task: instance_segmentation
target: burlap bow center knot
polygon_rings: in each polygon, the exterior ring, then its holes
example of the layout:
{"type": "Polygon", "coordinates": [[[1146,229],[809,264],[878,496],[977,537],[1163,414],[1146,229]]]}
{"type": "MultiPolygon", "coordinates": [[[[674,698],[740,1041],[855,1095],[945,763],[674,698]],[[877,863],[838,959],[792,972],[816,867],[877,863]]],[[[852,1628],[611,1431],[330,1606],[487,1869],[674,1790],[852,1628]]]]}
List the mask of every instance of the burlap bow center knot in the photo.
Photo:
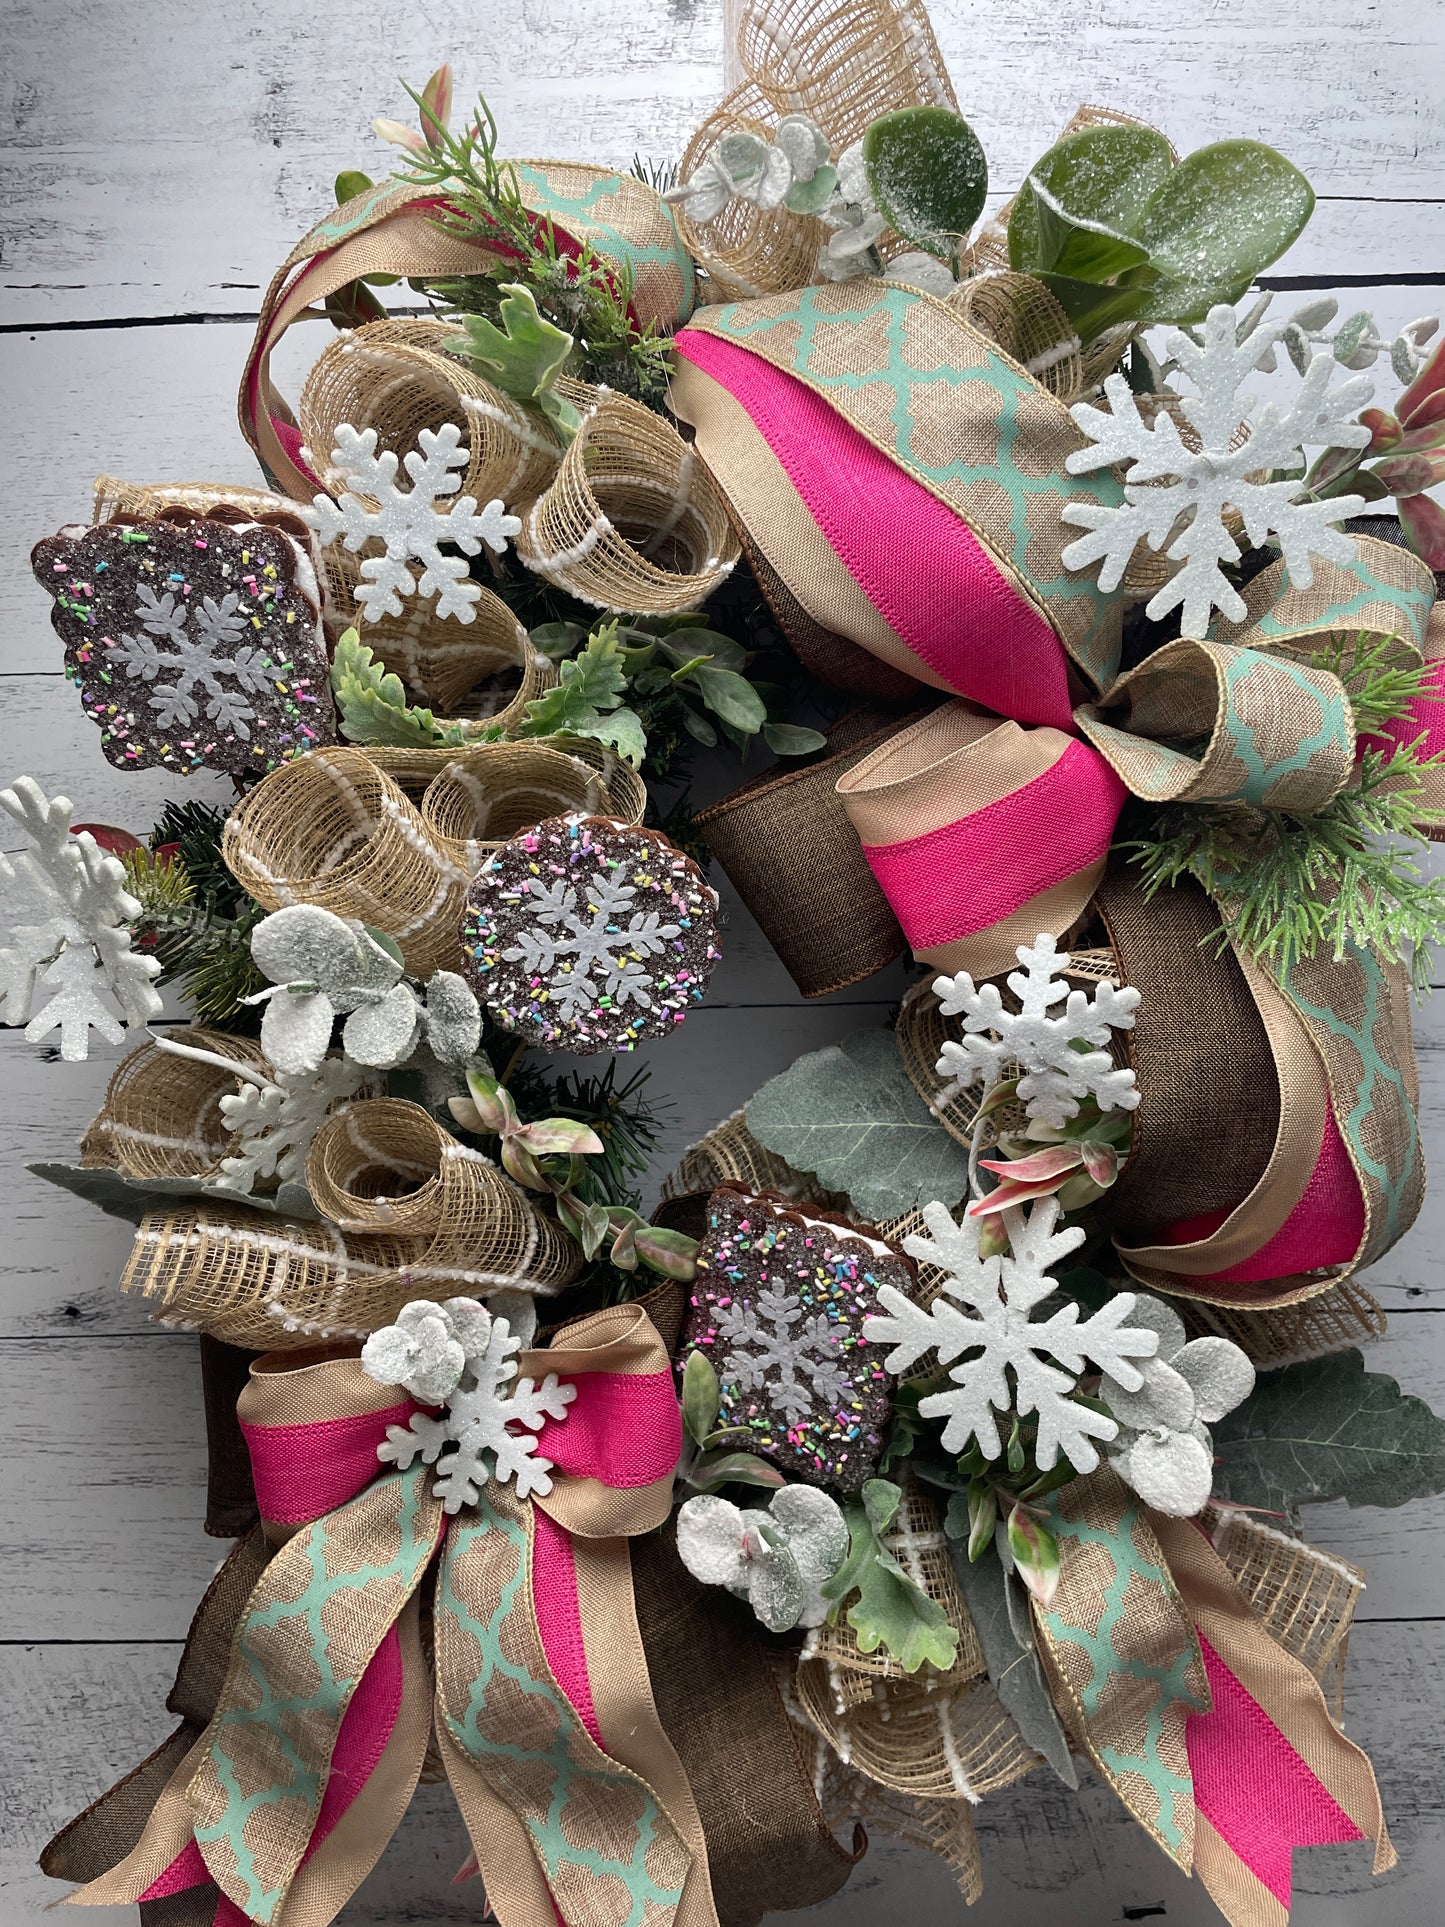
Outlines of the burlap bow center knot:
{"type": "MultiPolygon", "coordinates": [[[[278,1545],[244,1609],[215,1716],[168,1783],[135,1849],[117,1866],[70,1897],[86,1905],[156,1899],[215,1883],[217,1926],[326,1927],[368,1874],[407,1809],[432,1737],[471,1837],[490,1903],[505,1927],[716,1927],[701,1827],[684,1771],[658,1719],[637,1624],[627,1539],[656,1529],[668,1516],[682,1428],[668,1355],[644,1309],[631,1304],[607,1308],[562,1328],[547,1348],[522,1352],[518,1375],[554,1387],[518,1456],[533,1476],[474,1485],[475,1501],[447,1512],[428,1463],[413,1463],[405,1442],[435,1424],[404,1389],[375,1384],[356,1358],[272,1354],[257,1361],[239,1406],[267,1536],[278,1545]]],[[[438,1480],[449,1506],[459,1494],[438,1480]]]]}

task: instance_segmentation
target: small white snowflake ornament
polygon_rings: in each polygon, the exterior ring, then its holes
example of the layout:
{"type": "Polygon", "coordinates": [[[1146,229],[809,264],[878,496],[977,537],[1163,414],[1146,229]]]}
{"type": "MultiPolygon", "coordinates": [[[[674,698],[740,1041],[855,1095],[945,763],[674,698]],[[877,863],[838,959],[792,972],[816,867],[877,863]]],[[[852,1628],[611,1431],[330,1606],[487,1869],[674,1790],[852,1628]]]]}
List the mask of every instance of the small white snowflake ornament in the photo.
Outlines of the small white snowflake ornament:
{"type": "Polygon", "coordinates": [[[314,1071],[276,1072],[273,1079],[244,1082],[241,1092],[220,1097],[219,1106],[227,1128],[235,1135],[235,1146],[222,1161],[215,1187],[251,1195],[258,1181],[274,1178],[283,1184],[304,1182],[306,1158],[316,1134],[336,1109],[371,1088],[369,1073],[348,1059],[327,1056],[314,1071]]]}
{"type": "Polygon", "coordinates": [[[947,1419],[942,1447],[957,1454],[975,1439],[984,1457],[993,1461],[1004,1451],[994,1413],[1037,1414],[1036,1463],[1046,1472],[1062,1453],[1080,1474],[1094,1470],[1099,1461],[1094,1440],[1111,1441],[1119,1430],[1114,1421],[1070,1397],[1089,1362],[1131,1391],[1144,1385],[1137,1360],[1153,1357],[1159,1342],[1156,1331],[1129,1323],[1136,1295],[1122,1292],[1080,1323],[1080,1307],[1072,1301],[1038,1324],[1030,1314],[1056,1287],[1050,1268],[1085,1240],[1079,1226],[1057,1233],[1058,1201],[1047,1197],[1027,1211],[1018,1207],[1001,1213],[1011,1252],[1002,1256],[979,1257],[980,1220],[966,1216],[959,1224],[939,1201],[923,1207],[930,1237],[910,1235],[903,1246],[909,1255],[948,1273],[940,1296],[927,1311],[889,1285],[878,1292],[888,1316],[869,1318],[863,1332],[870,1342],[894,1347],[885,1363],[894,1375],[906,1374],[935,1347],[942,1366],[960,1360],[949,1373],[954,1388],[924,1397],[918,1407],[923,1416],[947,1419]]]}
{"type": "Polygon", "coordinates": [[[944,1016],[963,1016],[963,1039],[944,1042],[935,1069],[952,1081],[935,1101],[941,1106],[977,1081],[987,1087],[1002,1079],[1011,1063],[1019,1068],[1018,1093],[1031,1119],[1056,1129],[1078,1114],[1081,1099],[1092,1097],[1102,1111],[1136,1109],[1140,1098],[1133,1070],[1116,1068],[1106,1048],[1078,1049],[1108,1045],[1110,1031],[1132,1029],[1140,999],[1139,990],[1099,983],[1092,999],[1062,979],[1072,959],[1058,950],[1053,935],[1040,932],[1033,946],[1017,946],[1016,954],[1024,971],[1010,973],[1006,982],[1021,1002],[1019,1012],[1008,1011],[996,984],[976,986],[967,971],[934,980],[944,1016]]]}
{"type": "Polygon", "coordinates": [[[1134,1389],[1106,1372],[1098,1392],[1121,1428],[1109,1456],[1120,1476],[1154,1509],[1173,1516],[1192,1517],[1209,1501],[1213,1480],[1213,1448],[1208,1426],[1242,1403],[1255,1386],[1255,1368],[1241,1348],[1218,1336],[1186,1341],[1185,1327],[1174,1309],[1157,1298],[1139,1294],[1132,1317],[1134,1324],[1153,1330],[1159,1338],[1158,1352],[1139,1367],[1142,1383],[1134,1389]]]}
{"type": "Polygon", "coordinates": [[[412,485],[408,491],[397,487],[398,456],[392,450],[377,454],[377,432],[339,425],[331,458],[345,485],[337,501],[319,494],[305,515],[325,546],[339,539],[354,553],[375,538],[385,543],[385,555],[364,557],[354,598],[365,620],[403,615],[403,596],[436,597],[436,615],[471,623],[482,591],[470,578],[465,558],[479,554],[484,543],[499,555],[522,525],[496,498],[479,511],[474,497],[460,496],[443,511],[436,503],[456,494],[470,454],[461,444],[461,430],[452,424],[419,432],[417,449],[407,453],[403,465],[412,485]],[[441,554],[444,542],[461,550],[461,556],[441,554]],[[424,564],[419,579],[408,564],[414,560],[424,564]]]}
{"type": "Polygon", "coordinates": [[[377,1383],[400,1385],[419,1399],[447,1407],[440,1418],[414,1413],[407,1427],[390,1426],[377,1457],[405,1470],[419,1454],[425,1464],[437,1466],[435,1493],[449,1515],[476,1504],[487,1482],[512,1483],[518,1499],[550,1492],[552,1462],[538,1453],[535,1435],[547,1419],[564,1420],[577,1391],[550,1372],[538,1387],[530,1378],[516,1378],[520,1342],[504,1316],[494,1316],[475,1300],[460,1298],[441,1304],[417,1299],[403,1309],[396,1324],[371,1335],[362,1351],[361,1366],[377,1383]]]}
{"type": "Polygon", "coordinates": [[[1254,402],[1241,386],[1271,352],[1289,324],[1271,324],[1244,335],[1231,306],[1212,307],[1202,327],[1201,343],[1176,330],[1166,338],[1165,349],[1198,392],[1180,399],[1180,407],[1201,445],[1190,449],[1166,409],[1147,422],[1122,374],[1104,382],[1111,413],[1078,402],[1070,412],[1093,446],[1071,453],[1064,466],[1075,475],[1126,462],[1123,506],[1071,502],[1061,511],[1065,522],[1090,531],[1062,551],[1064,565],[1077,571],[1100,561],[1099,588],[1116,589],[1140,541],[1183,565],[1147,604],[1147,616],[1157,620],[1182,605],[1181,634],[1202,639],[1215,609],[1232,621],[1244,620],[1247,607],[1221,568],[1243,553],[1224,521],[1228,508],[1240,513],[1251,546],[1276,534],[1293,584],[1306,589],[1313,583],[1311,556],[1343,562],[1354,556],[1354,541],[1333,525],[1365,506],[1357,494],[1305,503],[1302,479],[1254,480],[1260,471],[1300,467],[1307,447],[1364,448],[1371,431],[1356,418],[1374,391],[1362,377],[1330,386],[1337,363],[1328,351],[1314,356],[1287,411],[1271,403],[1250,423],[1254,402]]]}
{"type": "Polygon", "coordinates": [[[831,1607],[821,1589],[841,1568],[849,1550],[849,1532],[842,1510],[828,1494],[813,1486],[791,1485],[776,1490],[766,1508],[742,1509],[716,1496],[697,1496],[684,1503],[677,1517],[677,1545],[684,1565],[701,1584],[721,1585],[749,1602],[757,1618],[773,1633],[822,1625],[831,1607]]]}
{"type": "Polygon", "coordinates": [[[27,833],[34,847],[14,859],[0,853],[0,931],[10,939],[0,950],[0,1023],[26,1026],[27,1041],[39,1042],[58,1028],[65,1061],[85,1060],[92,1030],[112,1045],[122,1042],[127,1025],[139,1028],[161,1013],[162,1003],[152,983],[161,971],[158,960],[134,952],[129,923],[140,914],[141,904],[125,889],[126,871],[120,859],[102,850],[89,833],[70,834],[72,804],[66,796],[48,799],[33,778],[23,777],[0,795],[0,805],[27,833]],[[111,998],[119,1013],[102,999],[102,994],[111,998]],[[52,994],[36,1006],[42,990],[52,994]]]}

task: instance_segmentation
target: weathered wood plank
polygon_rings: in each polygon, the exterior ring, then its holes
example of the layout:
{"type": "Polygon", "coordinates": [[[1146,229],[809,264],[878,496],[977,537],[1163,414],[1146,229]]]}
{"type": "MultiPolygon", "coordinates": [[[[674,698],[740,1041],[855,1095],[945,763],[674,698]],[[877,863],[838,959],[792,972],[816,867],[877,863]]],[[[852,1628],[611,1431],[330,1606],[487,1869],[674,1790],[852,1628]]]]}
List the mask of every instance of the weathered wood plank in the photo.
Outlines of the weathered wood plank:
{"type": "MultiPolygon", "coordinates": [[[[137,1761],[171,1729],[161,1705],[175,1665],[175,1646],[18,1646],[0,1653],[0,1708],[9,1744],[13,1790],[0,1815],[0,1906],[8,1923],[30,1919],[65,1891],[36,1870],[33,1857],[48,1834],[137,1761]]],[[[1445,1622],[1419,1627],[1363,1626],[1350,1643],[1348,1716],[1350,1734],[1372,1753],[1402,1865],[1380,1881],[1370,1880],[1368,1850],[1360,1845],[1302,1851],[1296,1855],[1293,1927],[1431,1927],[1438,1918],[1438,1869],[1445,1846],[1441,1750],[1422,1744],[1419,1727],[1398,1718],[1398,1691],[1406,1679],[1416,1704],[1445,1695],[1445,1622]]],[[[1066,1892],[1069,1927],[1105,1927],[1147,1914],[1184,1927],[1217,1927],[1219,1916],[1201,1888],[1174,1870],[1101,1783],[1090,1779],[1077,1795],[1039,1774],[1005,1794],[988,1797],[976,1812],[986,1873],[984,1898],[967,1916],[971,1927],[1055,1927],[1066,1892]]],[[[449,1886],[469,1847],[446,1788],[422,1787],[396,1840],[343,1918],[354,1927],[436,1927],[477,1921],[481,1897],[475,1885],[449,1886]]],[[[793,1918],[838,1927],[871,1927],[897,1917],[902,1899],[916,1927],[955,1927],[963,1905],[942,1863],[878,1835],[842,1896],[793,1918]]],[[[96,1927],[133,1927],[133,1911],[114,1909],[86,1913],[96,1927]]]]}
{"type": "MultiPolygon", "coordinates": [[[[474,9],[465,34],[416,12],[388,21],[387,44],[359,71],[353,17],[343,0],[324,0],[301,15],[272,0],[239,14],[198,14],[169,24],[160,62],[149,13],[135,0],[88,14],[80,60],[97,85],[76,85],[76,61],[60,57],[44,0],[11,0],[9,134],[0,234],[6,285],[21,319],[247,310],[272,269],[321,211],[337,169],[386,165],[369,119],[409,112],[397,75],[420,85],[440,57],[452,58],[461,88],[485,84],[511,154],[562,153],[626,167],[635,153],[674,157],[722,90],[720,8],[694,0],[642,11],[619,0],[576,0],[517,13],[494,0],[474,9]]],[[[1231,0],[1198,15],[1118,13],[1089,0],[1062,0],[1043,43],[1025,0],[1000,0],[984,24],[966,0],[936,0],[933,19],[965,113],[977,123],[997,185],[1011,191],[1081,100],[1103,101],[1161,124],[1181,150],[1238,134],[1272,141],[1308,173],[1320,194],[1405,199],[1439,196],[1440,121],[1418,78],[1440,59],[1440,15],[1392,3],[1363,13],[1348,0],[1322,0],[1304,36],[1294,19],[1231,0]]],[[[1377,272],[1429,265],[1389,258],[1372,243],[1366,257],[1377,272]]]]}

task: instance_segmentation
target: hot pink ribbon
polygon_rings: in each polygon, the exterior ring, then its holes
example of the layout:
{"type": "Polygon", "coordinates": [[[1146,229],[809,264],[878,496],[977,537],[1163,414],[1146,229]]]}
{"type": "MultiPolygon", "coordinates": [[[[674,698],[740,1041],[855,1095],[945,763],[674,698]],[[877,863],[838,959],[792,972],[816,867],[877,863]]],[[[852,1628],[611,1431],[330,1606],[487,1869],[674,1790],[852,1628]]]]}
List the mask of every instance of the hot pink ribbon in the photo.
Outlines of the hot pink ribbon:
{"type": "MultiPolygon", "coordinates": [[[[581,1373],[573,1381],[577,1394],[564,1421],[548,1420],[538,1436],[538,1451],[564,1476],[596,1480],[616,1489],[638,1489],[672,1474],[682,1446],[681,1416],[671,1371],[641,1374],[581,1373]]],[[[380,1472],[377,1451],[391,1425],[403,1426],[419,1407],[411,1400],[374,1412],[341,1419],[275,1427],[243,1424],[262,1518],[290,1525],[310,1524],[358,1495],[380,1472]]],[[[401,1711],[403,1674],[399,1632],[393,1625],[365,1669],[342,1718],[317,1819],[301,1864],[311,1857],[364,1788],[391,1738],[401,1711]]],[[[587,1665],[571,1535],[539,1508],[535,1509],[534,1601],[548,1666],[588,1732],[604,1751],[587,1665]]],[[[161,1899],[211,1881],[211,1875],[193,1839],[139,1899],[161,1899]]],[[[219,1892],[212,1927],[250,1927],[247,1918],[228,1896],[219,1892]]]]}

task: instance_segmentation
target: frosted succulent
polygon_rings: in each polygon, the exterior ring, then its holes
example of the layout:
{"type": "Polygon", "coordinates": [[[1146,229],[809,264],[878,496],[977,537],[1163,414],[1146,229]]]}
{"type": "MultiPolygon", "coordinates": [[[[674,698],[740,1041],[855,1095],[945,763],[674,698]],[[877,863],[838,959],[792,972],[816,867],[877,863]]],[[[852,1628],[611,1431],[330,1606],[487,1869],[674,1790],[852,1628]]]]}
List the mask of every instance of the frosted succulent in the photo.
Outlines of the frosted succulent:
{"type": "Polygon", "coordinates": [[[1119,1435],[1108,1454],[1118,1473],[1154,1509],[1175,1516],[1193,1516],[1208,1502],[1212,1486],[1213,1448],[1208,1426],[1239,1405],[1253,1389],[1256,1371],[1245,1353],[1230,1341],[1213,1336],[1188,1341],[1178,1313],[1160,1299],[1138,1294],[1130,1321],[1159,1335],[1158,1353],[1137,1366],[1142,1383],[1134,1389],[1106,1372],[1099,1393],[1120,1426],[1119,1435]]]}
{"type": "Polygon", "coordinates": [[[722,1585],[748,1601],[757,1617],[771,1632],[821,1625],[830,1608],[821,1588],[841,1569],[849,1550],[849,1532],[842,1510],[828,1494],[809,1484],[779,1487],[766,1507],[742,1509],[716,1496],[695,1496],[681,1507],[677,1522],[678,1551],[686,1567],[700,1583],[722,1585]]]}

